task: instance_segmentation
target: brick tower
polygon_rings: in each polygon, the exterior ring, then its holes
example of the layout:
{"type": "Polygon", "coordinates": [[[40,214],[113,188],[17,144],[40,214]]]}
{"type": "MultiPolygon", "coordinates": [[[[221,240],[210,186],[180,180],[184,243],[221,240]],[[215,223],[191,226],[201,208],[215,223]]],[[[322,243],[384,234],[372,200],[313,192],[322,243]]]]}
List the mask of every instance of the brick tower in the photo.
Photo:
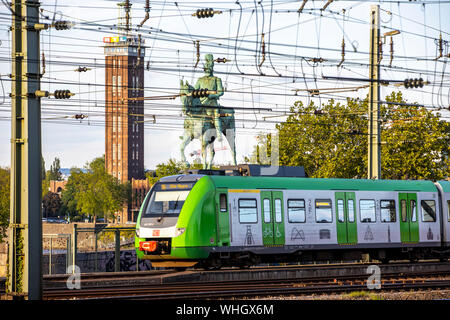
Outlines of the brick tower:
{"type": "Polygon", "coordinates": [[[104,37],[105,42],[112,41],[105,46],[105,80],[106,84],[105,97],[105,104],[106,108],[105,115],[105,156],[107,172],[111,174],[122,182],[144,178],[144,146],[143,109],[143,100],[135,100],[143,97],[144,79],[144,69],[143,65],[144,49],[139,46],[139,38],[121,37],[104,37]],[[141,59],[138,59],[138,50],[141,54],[141,59]]]}
{"type": "MultiPolygon", "coordinates": [[[[145,179],[144,168],[144,128],[143,124],[144,104],[142,97],[144,93],[144,63],[145,49],[140,37],[130,36],[129,27],[129,8],[120,3],[122,15],[126,17],[126,28],[119,17],[119,37],[103,37],[105,58],[105,163],[107,172],[122,182],[145,179]]],[[[117,222],[135,221],[136,218],[133,213],[132,204],[128,204],[121,213],[117,214],[117,222]]]]}

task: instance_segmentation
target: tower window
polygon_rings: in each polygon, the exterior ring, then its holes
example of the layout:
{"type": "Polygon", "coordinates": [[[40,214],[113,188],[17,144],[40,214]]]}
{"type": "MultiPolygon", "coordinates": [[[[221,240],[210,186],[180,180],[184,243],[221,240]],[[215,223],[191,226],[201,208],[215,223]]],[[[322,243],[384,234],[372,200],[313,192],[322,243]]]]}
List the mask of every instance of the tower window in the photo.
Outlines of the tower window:
{"type": "Polygon", "coordinates": [[[118,76],[118,96],[121,96],[122,85],[122,81],[121,76],[118,76]]]}
{"type": "Polygon", "coordinates": [[[115,96],[116,88],[116,76],[112,76],[112,90],[113,96],[115,96]]]}

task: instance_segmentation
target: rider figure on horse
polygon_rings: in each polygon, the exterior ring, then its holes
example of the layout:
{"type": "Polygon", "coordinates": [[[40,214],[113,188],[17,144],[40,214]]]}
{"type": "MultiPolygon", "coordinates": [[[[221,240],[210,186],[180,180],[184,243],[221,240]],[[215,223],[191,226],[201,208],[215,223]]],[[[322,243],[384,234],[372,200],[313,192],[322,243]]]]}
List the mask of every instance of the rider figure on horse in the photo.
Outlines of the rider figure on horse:
{"type": "Polygon", "coordinates": [[[205,121],[210,122],[209,128],[215,127],[217,131],[217,135],[220,141],[221,139],[220,134],[222,131],[222,127],[220,119],[220,112],[219,108],[213,108],[215,107],[219,107],[218,99],[224,94],[221,78],[213,76],[214,66],[214,60],[212,54],[206,54],[204,66],[205,76],[198,79],[195,85],[195,89],[207,89],[214,92],[205,97],[201,97],[200,100],[201,104],[205,109],[204,111],[207,116],[205,121]]]}

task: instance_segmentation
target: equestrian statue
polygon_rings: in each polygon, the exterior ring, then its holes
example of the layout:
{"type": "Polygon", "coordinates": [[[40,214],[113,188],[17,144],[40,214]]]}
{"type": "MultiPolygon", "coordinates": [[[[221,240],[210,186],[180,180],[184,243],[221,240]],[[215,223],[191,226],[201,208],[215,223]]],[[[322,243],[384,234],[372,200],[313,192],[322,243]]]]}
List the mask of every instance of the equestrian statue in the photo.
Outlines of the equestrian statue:
{"type": "Polygon", "coordinates": [[[182,111],[185,117],[184,124],[184,133],[180,147],[182,161],[188,169],[191,165],[186,161],[185,152],[186,146],[194,139],[200,139],[203,168],[206,169],[211,169],[215,153],[214,148],[214,142],[216,139],[220,142],[223,134],[227,140],[230,147],[233,164],[237,166],[236,159],[235,136],[235,126],[234,109],[220,106],[218,100],[224,93],[221,78],[213,76],[214,64],[213,54],[206,54],[205,57],[204,67],[205,75],[198,79],[194,87],[187,82],[180,81],[180,96],[182,104],[182,111]]]}

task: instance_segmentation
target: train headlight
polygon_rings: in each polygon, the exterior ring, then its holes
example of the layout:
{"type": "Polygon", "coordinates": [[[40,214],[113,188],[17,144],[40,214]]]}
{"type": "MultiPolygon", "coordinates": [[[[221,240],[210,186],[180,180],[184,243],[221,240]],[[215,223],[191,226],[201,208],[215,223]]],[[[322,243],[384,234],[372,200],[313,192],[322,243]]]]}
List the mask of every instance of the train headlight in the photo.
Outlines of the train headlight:
{"type": "Polygon", "coordinates": [[[186,229],[184,228],[176,228],[175,233],[175,237],[177,237],[181,235],[185,232],[186,229]]]}

